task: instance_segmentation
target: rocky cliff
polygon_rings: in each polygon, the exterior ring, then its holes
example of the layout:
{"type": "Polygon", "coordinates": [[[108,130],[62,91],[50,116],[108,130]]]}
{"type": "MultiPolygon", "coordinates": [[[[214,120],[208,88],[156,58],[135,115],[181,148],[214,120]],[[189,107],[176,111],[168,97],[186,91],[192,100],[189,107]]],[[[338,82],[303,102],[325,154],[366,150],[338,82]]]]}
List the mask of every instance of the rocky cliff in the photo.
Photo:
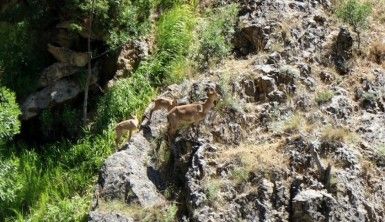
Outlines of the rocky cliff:
{"type": "MultiPolygon", "coordinates": [[[[107,159],[101,171],[96,189],[93,208],[89,215],[89,221],[128,221],[159,220],[157,212],[168,212],[176,207],[179,221],[383,221],[385,217],[385,189],[384,185],[385,149],[385,70],[380,61],[372,60],[368,53],[355,53],[356,43],[354,33],[338,22],[333,15],[333,4],[326,0],[297,1],[293,0],[242,0],[237,29],[233,39],[235,57],[225,60],[222,64],[201,73],[193,80],[186,80],[183,84],[169,86],[162,96],[189,103],[205,99],[205,88],[212,84],[221,95],[221,100],[198,127],[188,127],[181,129],[171,141],[167,141],[167,110],[156,110],[149,120],[150,105],[147,110],[139,132],[128,141],[121,150],[107,159]]],[[[363,44],[368,46],[382,33],[374,29],[369,29],[363,44]]],[[[227,3],[220,0],[211,7],[227,3]]]]}

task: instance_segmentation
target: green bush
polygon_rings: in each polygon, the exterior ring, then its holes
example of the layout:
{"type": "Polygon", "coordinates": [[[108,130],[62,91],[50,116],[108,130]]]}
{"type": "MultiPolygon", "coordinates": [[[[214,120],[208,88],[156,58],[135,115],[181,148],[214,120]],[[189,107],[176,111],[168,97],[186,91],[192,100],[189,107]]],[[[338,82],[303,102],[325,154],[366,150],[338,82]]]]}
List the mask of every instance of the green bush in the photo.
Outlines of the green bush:
{"type": "MultiPolygon", "coordinates": [[[[84,198],[79,196],[75,196],[71,198],[60,199],[51,203],[45,203],[43,200],[44,206],[40,208],[40,211],[34,212],[32,217],[32,221],[38,221],[49,222],[53,221],[58,222],[70,222],[85,221],[87,215],[85,214],[89,209],[90,198],[84,198]]],[[[48,200],[50,197],[44,197],[48,200]]]]}
{"type": "Polygon", "coordinates": [[[360,41],[361,43],[360,34],[360,29],[365,28],[367,25],[368,18],[371,14],[372,12],[372,8],[370,4],[368,3],[362,3],[358,0],[346,0],[341,4],[337,10],[337,15],[342,21],[347,23],[352,26],[355,32],[357,33],[358,37],[358,46],[360,49],[360,41]]]}
{"type": "Polygon", "coordinates": [[[149,18],[151,7],[151,0],[141,0],[137,1],[131,0],[97,0],[89,1],[71,0],[65,2],[64,11],[71,12],[72,18],[70,18],[73,24],[74,30],[81,31],[82,29],[86,30],[85,24],[84,20],[89,18],[90,12],[93,11],[93,27],[92,27],[94,35],[105,40],[111,47],[117,47],[127,42],[128,40],[136,38],[142,35],[148,31],[150,27],[149,18]]]}
{"type": "Polygon", "coordinates": [[[16,102],[15,94],[6,88],[4,87],[0,87],[0,143],[5,141],[11,139],[13,135],[19,133],[20,129],[20,125],[19,116],[21,112],[17,103],[16,102]]]}
{"type": "Polygon", "coordinates": [[[165,10],[173,8],[175,6],[181,5],[182,4],[187,3],[190,1],[188,0],[153,0],[152,2],[155,9],[165,10]]]}
{"type": "Polygon", "coordinates": [[[232,49],[231,40],[233,34],[238,12],[238,8],[236,4],[230,4],[222,7],[207,11],[198,30],[199,40],[200,44],[198,52],[198,63],[201,64],[213,62],[216,62],[222,59],[230,53],[232,49]]]}
{"type": "Polygon", "coordinates": [[[195,24],[195,17],[190,6],[186,5],[181,5],[183,6],[176,7],[166,13],[161,18],[159,23],[157,27],[156,40],[158,51],[166,53],[169,58],[174,58],[180,56],[185,56],[188,54],[193,38],[193,31],[195,24]]]}
{"type": "Polygon", "coordinates": [[[142,113],[153,97],[155,93],[154,89],[151,87],[149,79],[145,76],[144,76],[136,72],[131,78],[118,81],[116,85],[105,95],[101,99],[98,105],[97,112],[97,128],[101,129],[111,124],[128,118],[132,115],[136,113],[142,113]]]}

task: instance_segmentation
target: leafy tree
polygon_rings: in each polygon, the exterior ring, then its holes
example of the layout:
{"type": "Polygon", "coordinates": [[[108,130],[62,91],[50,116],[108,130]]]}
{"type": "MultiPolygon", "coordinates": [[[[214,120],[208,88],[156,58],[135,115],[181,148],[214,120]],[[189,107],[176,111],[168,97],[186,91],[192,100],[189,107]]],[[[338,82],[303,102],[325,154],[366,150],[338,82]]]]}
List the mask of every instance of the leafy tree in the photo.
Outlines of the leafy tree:
{"type": "Polygon", "coordinates": [[[357,33],[358,47],[360,50],[361,40],[361,29],[365,28],[367,25],[367,21],[372,12],[372,8],[370,4],[368,3],[362,3],[358,0],[348,0],[344,2],[343,2],[341,6],[337,9],[337,16],[345,22],[352,26],[355,33],[356,32],[357,33]]]}
{"type": "Polygon", "coordinates": [[[10,139],[15,134],[19,133],[20,129],[20,122],[18,118],[21,113],[21,112],[17,103],[16,102],[15,94],[6,88],[4,87],[0,87],[0,142],[10,139]]]}
{"type": "Polygon", "coordinates": [[[91,12],[93,12],[92,31],[93,36],[105,40],[111,47],[117,47],[125,43],[131,39],[134,39],[144,34],[149,29],[150,25],[148,18],[149,18],[151,6],[151,0],[92,0],[83,1],[79,0],[68,0],[63,8],[63,12],[71,12],[70,20],[72,21],[72,25],[76,31],[85,31],[88,35],[89,17],[91,12]]]}

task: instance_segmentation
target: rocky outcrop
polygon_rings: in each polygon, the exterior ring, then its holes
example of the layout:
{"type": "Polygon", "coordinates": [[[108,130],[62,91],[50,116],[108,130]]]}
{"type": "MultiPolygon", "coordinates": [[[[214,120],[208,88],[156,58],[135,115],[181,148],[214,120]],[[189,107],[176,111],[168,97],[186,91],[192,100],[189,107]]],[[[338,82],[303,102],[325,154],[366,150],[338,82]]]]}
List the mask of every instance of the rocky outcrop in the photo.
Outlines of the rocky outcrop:
{"type": "Polygon", "coordinates": [[[113,86],[116,81],[120,78],[127,77],[136,69],[139,64],[140,61],[145,59],[148,57],[149,53],[149,46],[147,42],[145,41],[134,41],[124,45],[121,49],[117,59],[117,70],[115,74],[111,80],[109,81],[107,85],[109,88],[113,86]]]}
{"type": "Polygon", "coordinates": [[[89,61],[91,56],[87,53],[80,52],[76,52],[64,47],[56,47],[50,44],[48,44],[48,50],[59,62],[68,64],[69,65],[81,67],[85,66],[89,61]]]}
{"type": "Polygon", "coordinates": [[[53,85],[56,81],[65,77],[70,76],[74,74],[79,71],[79,68],[75,66],[64,63],[57,62],[59,63],[55,63],[43,70],[40,77],[39,81],[39,85],[40,87],[44,87],[49,85],[53,85]]]}
{"type": "Polygon", "coordinates": [[[68,80],[59,80],[53,85],[45,88],[39,91],[28,96],[26,100],[22,103],[22,114],[23,112],[22,118],[25,120],[29,119],[39,114],[41,110],[42,110],[48,107],[52,104],[59,103],[63,102],[75,97],[81,92],[81,88],[79,84],[74,81],[68,80]]]}
{"type": "Polygon", "coordinates": [[[105,213],[95,212],[91,212],[88,219],[89,222],[132,222],[136,221],[134,219],[127,216],[119,213],[105,213]]]}
{"type": "MultiPolygon", "coordinates": [[[[42,110],[54,105],[59,104],[74,98],[83,90],[80,84],[76,81],[69,79],[60,79],[51,85],[47,87],[28,96],[24,101],[21,106],[22,114],[22,119],[27,120],[38,115],[42,110]]],[[[95,75],[91,80],[91,84],[95,83],[97,79],[95,75]]]]}
{"type": "Polygon", "coordinates": [[[342,75],[350,73],[349,60],[352,56],[351,52],[353,44],[353,39],[348,29],[344,27],[341,27],[339,33],[333,46],[333,51],[332,55],[335,66],[337,71],[342,75]]]}
{"type": "Polygon", "coordinates": [[[313,190],[309,189],[310,190],[305,190],[300,192],[293,198],[292,205],[292,209],[293,213],[292,217],[292,221],[304,222],[323,221],[333,221],[337,219],[330,213],[335,209],[336,202],[332,196],[326,192],[322,191],[313,190]]]}

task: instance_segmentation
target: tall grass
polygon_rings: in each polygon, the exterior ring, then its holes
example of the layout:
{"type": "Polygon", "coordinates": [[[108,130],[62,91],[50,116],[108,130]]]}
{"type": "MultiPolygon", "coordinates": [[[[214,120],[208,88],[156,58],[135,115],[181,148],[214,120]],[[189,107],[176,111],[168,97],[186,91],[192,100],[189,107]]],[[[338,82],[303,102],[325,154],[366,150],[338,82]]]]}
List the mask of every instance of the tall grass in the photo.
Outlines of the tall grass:
{"type": "Polygon", "coordinates": [[[112,130],[108,130],[98,135],[93,136],[89,135],[74,144],[68,142],[64,142],[44,147],[44,150],[39,151],[22,146],[18,148],[22,151],[16,151],[16,147],[2,147],[0,154],[3,170],[0,171],[1,182],[0,183],[0,217],[5,220],[38,221],[80,221],[85,218],[90,204],[92,190],[92,186],[96,181],[96,177],[98,170],[101,166],[106,158],[114,151],[114,142],[112,130]]]}

